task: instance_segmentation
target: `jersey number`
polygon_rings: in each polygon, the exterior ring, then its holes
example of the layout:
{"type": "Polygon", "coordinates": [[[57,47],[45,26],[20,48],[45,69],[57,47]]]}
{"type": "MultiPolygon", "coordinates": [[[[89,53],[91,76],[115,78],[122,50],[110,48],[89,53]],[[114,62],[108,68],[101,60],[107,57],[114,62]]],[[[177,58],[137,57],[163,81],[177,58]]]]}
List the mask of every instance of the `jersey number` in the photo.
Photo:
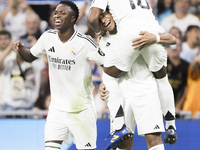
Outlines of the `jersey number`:
{"type": "MultiPolygon", "coordinates": [[[[146,9],[150,9],[150,7],[147,1],[145,0],[137,0],[137,5],[141,7],[142,8],[146,9]],[[146,1],[146,5],[147,6],[143,5],[146,1]]],[[[134,3],[133,0],[128,0],[130,1],[130,5],[132,9],[135,9],[136,8],[134,3]]]]}

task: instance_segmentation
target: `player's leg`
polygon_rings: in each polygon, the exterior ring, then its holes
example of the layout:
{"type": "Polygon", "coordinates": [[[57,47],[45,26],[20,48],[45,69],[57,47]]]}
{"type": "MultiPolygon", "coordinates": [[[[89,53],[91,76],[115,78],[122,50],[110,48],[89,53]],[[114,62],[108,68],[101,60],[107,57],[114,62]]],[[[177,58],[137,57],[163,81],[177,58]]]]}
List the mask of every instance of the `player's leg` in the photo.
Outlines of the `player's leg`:
{"type": "Polygon", "coordinates": [[[66,125],[63,120],[64,120],[62,116],[62,112],[58,111],[59,110],[50,109],[48,113],[47,120],[45,126],[45,150],[59,150],[61,149],[61,145],[63,141],[66,137],[68,133],[68,131],[66,125]]]}
{"type": "MultiPolygon", "coordinates": [[[[133,102],[134,98],[130,98],[132,99],[124,99],[124,104],[123,109],[124,107],[125,123],[126,125],[132,133],[134,133],[136,125],[135,118],[132,108],[131,103],[132,100],[133,102]]],[[[133,137],[129,138],[129,139],[124,141],[121,143],[120,144],[116,150],[132,150],[133,148],[133,137]]]]}
{"type": "Polygon", "coordinates": [[[61,148],[62,141],[46,141],[45,144],[45,150],[60,150],[61,148]]]}
{"type": "Polygon", "coordinates": [[[117,68],[113,66],[114,67],[105,67],[104,70],[102,77],[102,79],[106,87],[109,91],[109,97],[107,103],[110,112],[111,120],[113,125],[113,129],[118,130],[120,130],[124,124],[125,123],[124,118],[124,114],[122,106],[123,106],[123,94],[120,89],[118,81],[121,74],[123,74],[123,72],[118,69],[117,68]]]}
{"type": "MultiPolygon", "coordinates": [[[[138,134],[142,136],[145,135],[146,140],[148,148],[149,149],[154,147],[154,146],[163,144],[162,141],[161,136],[161,132],[165,131],[164,130],[163,120],[161,108],[160,103],[158,96],[158,93],[153,93],[145,95],[136,97],[131,103],[135,118],[138,130],[138,134]]],[[[160,150],[164,150],[162,149],[157,149],[160,150]]]]}
{"type": "Polygon", "coordinates": [[[69,131],[73,141],[76,145],[76,148],[80,150],[93,150],[96,148],[97,132],[96,122],[97,118],[95,107],[96,106],[92,106],[80,112],[70,113],[68,113],[67,120],[66,122],[69,128],[69,131]]]}
{"type": "Polygon", "coordinates": [[[151,150],[164,150],[164,146],[162,142],[161,136],[161,132],[159,132],[155,133],[145,134],[145,137],[148,149],[151,150]]]}
{"type": "MultiPolygon", "coordinates": [[[[115,78],[110,76],[104,72],[102,76],[102,79],[106,87],[109,91],[109,97],[107,103],[110,112],[110,116],[112,127],[113,132],[111,132],[112,136],[112,138],[109,144],[106,149],[107,150],[117,147],[122,141],[126,140],[132,136],[132,133],[126,127],[124,118],[123,105],[123,95],[122,93],[118,82],[119,78],[115,78]]],[[[119,72],[118,70],[117,72],[119,72]]]]}
{"type": "Polygon", "coordinates": [[[164,118],[166,122],[166,127],[165,125],[166,130],[165,139],[164,141],[167,145],[167,143],[171,144],[175,144],[177,139],[176,133],[175,118],[175,113],[174,98],[173,91],[171,86],[168,80],[168,78],[166,74],[166,67],[164,66],[163,65],[162,69],[157,72],[155,72],[153,73],[156,78],[157,83],[158,87],[159,96],[161,104],[162,110],[164,117],[164,118]]]}
{"type": "MultiPolygon", "coordinates": [[[[174,133],[176,129],[175,122],[175,114],[174,97],[172,88],[168,80],[167,73],[166,73],[167,57],[167,53],[163,46],[159,44],[153,44],[145,48],[141,51],[141,53],[145,61],[149,67],[150,71],[152,71],[156,79],[156,80],[158,87],[158,92],[162,110],[164,118],[165,118],[166,122],[166,131],[169,128],[174,127],[174,133]]],[[[171,139],[169,143],[172,144],[175,144],[176,140],[176,134],[173,135],[175,136],[169,139],[171,139]],[[171,143],[171,140],[175,142],[173,142],[171,143]]]]}
{"type": "MultiPolygon", "coordinates": [[[[132,133],[134,134],[135,128],[136,127],[136,123],[134,117],[134,116],[130,102],[131,101],[126,101],[126,100],[125,98],[123,107],[124,111],[125,119],[125,123],[127,127],[131,132],[132,133]]],[[[126,140],[124,140],[116,145],[115,145],[112,147],[117,149],[116,150],[126,149],[127,150],[132,150],[133,144],[133,135],[132,135],[126,140]]],[[[106,150],[109,149],[110,145],[109,143],[106,149],[106,150]]],[[[111,126],[112,126],[113,123],[111,121],[111,126]]],[[[111,132],[112,132],[112,128],[111,128],[111,132]]]]}

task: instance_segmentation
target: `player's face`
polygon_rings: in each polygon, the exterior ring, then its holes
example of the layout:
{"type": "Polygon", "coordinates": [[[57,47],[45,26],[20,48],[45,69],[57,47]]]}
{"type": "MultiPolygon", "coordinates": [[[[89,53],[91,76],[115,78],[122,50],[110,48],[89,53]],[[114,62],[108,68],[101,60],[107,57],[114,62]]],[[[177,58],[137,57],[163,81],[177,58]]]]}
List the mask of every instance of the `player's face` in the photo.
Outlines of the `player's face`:
{"type": "Polygon", "coordinates": [[[100,25],[103,30],[111,32],[115,30],[116,28],[116,26],[112,16],[109,12],[105,11],[105,12],[101,14],[100,19],[100,25]]]}
{"type": "Polygon", "coordinates": [[[65,32],[71,27],[74,25],[74,19],[75,19],[73,10],[68,6],[63,4],[59,4],[56,8],[55,12],[54,13],[54,18],[55,28],[59,30],[61,32],[65,32]]]}

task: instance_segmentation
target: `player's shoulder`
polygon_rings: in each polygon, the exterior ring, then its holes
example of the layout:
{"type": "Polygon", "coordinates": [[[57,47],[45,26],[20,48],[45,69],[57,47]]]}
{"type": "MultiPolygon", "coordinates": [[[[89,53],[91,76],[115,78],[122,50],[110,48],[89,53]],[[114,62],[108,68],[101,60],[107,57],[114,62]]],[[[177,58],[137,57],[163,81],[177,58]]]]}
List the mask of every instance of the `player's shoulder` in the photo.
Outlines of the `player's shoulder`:
{"type": "Polygon", "coordinates": [[[77,30],[77,34],[76,35],[78,40],[80,40],[80,41],[85,43],[85,44],[94,46],[96,49],[98,46],[95,40],[89,35],[84,34],[78,31],[77,30]]]}
{"type": "Polygon", "coordinates": [[[48,29],[50,30],[45,31],[42,35],[41,37],[46,39],[47,37],[48,39],[56,36],[57,36],[57,32],[59,31],[52,29],[48,29]]]}
{"type": "Polygon", "coordinates": [[[51,35],[56,34],[57,34],[58,30],[54,29],[50,29],[46,31],[43,33],[49,34],[53,34],[51,35]]]}

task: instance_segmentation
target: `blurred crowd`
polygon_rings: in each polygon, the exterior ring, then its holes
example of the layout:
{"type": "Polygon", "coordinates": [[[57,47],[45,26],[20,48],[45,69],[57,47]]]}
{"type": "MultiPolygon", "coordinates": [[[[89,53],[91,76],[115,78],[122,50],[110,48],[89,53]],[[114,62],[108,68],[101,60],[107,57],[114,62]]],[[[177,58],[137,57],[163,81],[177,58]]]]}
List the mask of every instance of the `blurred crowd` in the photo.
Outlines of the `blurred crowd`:
{"type": "MultiPolygon", "coordinates": [[[[50,91],[48,71],[48,61],[46,56],[36,60],[32,64],[23,61],[18,54],[12,51],[12,45],[14,41],[19,40],[28,48],[32,47],[37,41],[41,34],[47,30],[55,28],[53,18],[54,14],[54,10],[57,4],[41,5],[30,5],[24,0],[3,0],[0,4],[0,111],[31,110],[35,111],[44,110],[48,110],[48,107],[51,100],[50,91]],[[44,6],[46,13],[44,13],[44,6]]],[[[200,47],[200,0],[148,0],[151,6],[156,19],[161,26],[169,33],[177,38],[177,44],[168,46],[166,48],[168,55],[168,64],[167,69],[169,81],[173,89],[174,93],[175,104],[177,117],[179,116],[180,111],[191,111],[192,116],[196,116],[196,112],[200,111],[200,55],[199,51],[200,47]]],[[[94,94],[98,116],[98,118],[106,118],[108,115],[108,110],[105,102],[100,100],[99,95],[99,86],[101,82],[102,68],[93,62],[92,63],[92,75],[94,87],[93,95],[94,94]]],[[[76,26],[76,29],[83,33],[90,35],[95,39],[97,38],[88,26],[87,23],[87,17],[91,3],[91,0],[79,1],[75,1],[79,9],[80,13],[76,26]]]]}

